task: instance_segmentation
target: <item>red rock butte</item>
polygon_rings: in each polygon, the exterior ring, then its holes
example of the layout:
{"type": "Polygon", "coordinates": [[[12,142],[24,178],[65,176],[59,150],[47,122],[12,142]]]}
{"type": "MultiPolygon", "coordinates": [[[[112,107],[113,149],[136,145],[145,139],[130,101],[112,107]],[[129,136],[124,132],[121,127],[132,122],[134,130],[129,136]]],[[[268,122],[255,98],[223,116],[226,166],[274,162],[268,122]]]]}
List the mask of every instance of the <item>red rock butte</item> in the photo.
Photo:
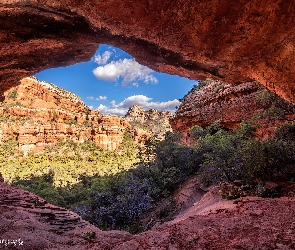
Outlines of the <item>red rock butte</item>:
{"type": "Polygon", "coordinates": [[[81,1],[66,0],[62,1],[50,0],[37,1],[3,0],[0,4],[0,87],[2,92],[13,85],[17,85],[20,79],[47,68],[67,65],[88,60],[93,56],[99,44],[104,43],[119,47],[134,56],[137,61],[159,71],[176,74],[194,79],[203,79],[207,77],[231,83],[256,80],[277,94],[294,103],[295,99],[294,71],[295,65],[294,55],[295,37],[295,2],[282,0],[255,0],[251,1],[237,0],[217,0],[199,1],[193,0],[179,1],[131,0],[127,1],[115,0],[94,1],[88,0],[81,1]]]}

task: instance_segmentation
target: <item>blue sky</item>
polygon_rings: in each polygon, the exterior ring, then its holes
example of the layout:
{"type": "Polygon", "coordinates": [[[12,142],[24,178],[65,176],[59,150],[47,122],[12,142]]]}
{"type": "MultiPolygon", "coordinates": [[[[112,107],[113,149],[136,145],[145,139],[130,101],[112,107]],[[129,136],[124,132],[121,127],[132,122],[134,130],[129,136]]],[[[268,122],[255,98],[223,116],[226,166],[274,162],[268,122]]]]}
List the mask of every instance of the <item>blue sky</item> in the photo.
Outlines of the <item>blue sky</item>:
{"type": "Polygon", "coordinates": [[[97,109],[106,114],[114,114],[124,116],[131,105],[136,104],[140,105],[146,110],[153,108],[160,110],[168,110],[174,112],[176,107],[181,103],[177,100],[184,96],[197,82],[183,77],[156,72],[136,62],[133,57],[122,50],[108,45],[100,45],[95,55],[89,62],[81,63],[66,67],[49,69],[38,73],[35,76],[41,81],[47,81],[76,94],[89,106],[94,109],[97,109]]]}

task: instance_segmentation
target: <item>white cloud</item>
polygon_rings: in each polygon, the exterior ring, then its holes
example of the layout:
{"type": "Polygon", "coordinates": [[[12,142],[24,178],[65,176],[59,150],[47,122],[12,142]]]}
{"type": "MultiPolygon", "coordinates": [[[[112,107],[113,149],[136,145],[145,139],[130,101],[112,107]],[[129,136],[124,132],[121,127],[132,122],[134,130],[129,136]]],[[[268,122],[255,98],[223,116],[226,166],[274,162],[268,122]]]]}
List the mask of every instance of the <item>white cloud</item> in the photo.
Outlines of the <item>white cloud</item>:
{"type": "Polygon", "coordinates": [[[103,101],[107,100],[107,96],[100,96],[94,99],[98,101],[103,101]]]}
{"type": "MultiPolygon", "coordinates": [[[[142,81],[148,83],[156,84],[159,81],[152,74],[154,71],[147,67],[140,64],[133,59],[119,59],[119,60],[111,62],[103,66],[100,66],[94,69],[93,72],[98,79],[112,82],[116,81],[122,77],[122,85],[125,86],[135,81],[142,81]]],[[[97,61],[103,61],[102,59],[97,61]]],[[[135,85],[136,87],[136,82],[135,85]]]]}
{"type": "Polygon", "coordinates": [[[110,58],[112,53],[109,51],[105,51],[102,55],[98,55],[94,56],[94,60],[97,64],[101,65],[105,65],[107,63],[110,58]]]}
{"type": "Polygon", "coordinates": [[[105,113],[106,114],[108,110],[107,106],[100,104],[97,109],[98,110],[102,113],[105,113]]]}
{"type": "Polygon", "coordinates": [[[121,116],[124,116],[127,112],[130,106],[134,105],[135,104],[142,106],[145,110],[154,109],[161,111],[169,111],[173,112],[175,111],[175,107],[180,105],[180,102],[177,100],[172,100],[165,102],[151,102],[152,98],[142,95],[135,95],[127,98],[123,101],[117,104],[116,103],[115,101],[110,102],[110,106],[108,107],[104,105],[101,104],[97,109],[102,113],[107,114],[113,114],[121,116]]]}
{"type": "Polygon", "coordinates": [[[96,98],[92,96],[88,96],[87,99],[90,100],[103,101],[107,100],[107,96],[102,96],[96,97],[96,98]]]}

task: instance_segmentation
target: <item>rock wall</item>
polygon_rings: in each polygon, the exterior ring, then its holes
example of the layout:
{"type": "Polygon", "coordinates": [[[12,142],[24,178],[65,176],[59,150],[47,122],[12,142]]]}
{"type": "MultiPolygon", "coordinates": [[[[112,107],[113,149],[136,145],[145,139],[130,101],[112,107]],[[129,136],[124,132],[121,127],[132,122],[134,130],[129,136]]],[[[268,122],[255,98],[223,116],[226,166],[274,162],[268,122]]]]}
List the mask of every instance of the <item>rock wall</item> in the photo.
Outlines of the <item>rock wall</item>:
{"type": "Polygon", "coordinates": [[[35,108],[39,108],[54,109],[63,110],[76,113],[85,113],[91,111],[85,104],[82,99],[73,93],[68,91],[53,84],[44,81],[40,81],[34,77],[28,77],[21,80],[19,86],[10,89],[4,93],[5,101],[8,105],[16,103],[26,107],[35,108]]]}
{"type": "MultiPolygon", "coordinates": [[[[182,132],[187,134],[190,128],[195,125],[198,125],[203,127],[211,124],[218,120],[220,120],[221,125],[226,128],[233,129],[238,128],[241,121],[252,119],[254,115],[260,114],[266,110],[266,106],[262,103],[266,101],[270,102],[270,100],[260,100],[259,96],[267,90],[262,85],[257,82],[246,82],[233,85],[224,83],[219,81],[203,81],[204,86],[197,86],[188,93],[184,99],[176,112],[175,117],[170,120],[170,123],[173,131],[182,132]]],[[[293,105],[283,102],[279,116],[273,117],[270,119],[267,118],[259,119],[259,123],[260,127],[257,132],[263,138],[267,138],[272,135],[275,128],[289,121],[295,121],[295,110],[293,105]]],[[[274,97],[275,102],[278,97],[274,97]]]]}
{"type": "Polygon", "coordinates": [[[136,127],[137,131],[142,130],[150,133],[150,135],[154,135],[159,139],[164,139],[164,136],[167,131],[172,131],[169,121],[174,115],[171,112],[167,111],[158,111],[154,109],[146,110],[144,110],[141,106],[137,105],[132,105],[125,116],[125,118],[131,125],[136,127]]]}
{"type": "Polygon", "coordinates": [[[117,148],[122,142],[125,129],[130,126],[124,118],[112,115],[103,115],[97,111],[91,110],[87,107],[79,97],[72,93],[45,82],[40,82],[35,78],[30,77],[22,79],[19,86],[11,88],[4,93],[5,99],[0,106],[0,140],[11,137],[17,138],[20,147],[25,153],[31,150],[38,151],[49,145],[54,145],[60,140],[73,140],[78,142],[82,142],[86,140],[91,140],[106,149],[113,150],[117,148]]]}
{"type": "Polygon", "coordinates": [[[203,79],[207,77],[231,83],[257,80],[272,91],[294,103],[295,99],[295,70],[295,49],[295,28],[294,24],[295,14],[295,2],[282,0],[255,0],[251,1],[237,0],[219,0],[197,1],[193,0],[181,1],[132,0],[128,1],[115,0],[95,1],[87,0],[82,1],[63,0],[65,1],[48,0],[40,1],[7,0],[0,2],[0,85],[2,93],[13,85],[17,85],[19,80],[24,77],[50,67],[69,65],[77,62],[89,60],[94,53],[100,43],[110,44],[121,48],[134,56],[136,60],[156,70],[180,75],[195,79],[203,79]]]}

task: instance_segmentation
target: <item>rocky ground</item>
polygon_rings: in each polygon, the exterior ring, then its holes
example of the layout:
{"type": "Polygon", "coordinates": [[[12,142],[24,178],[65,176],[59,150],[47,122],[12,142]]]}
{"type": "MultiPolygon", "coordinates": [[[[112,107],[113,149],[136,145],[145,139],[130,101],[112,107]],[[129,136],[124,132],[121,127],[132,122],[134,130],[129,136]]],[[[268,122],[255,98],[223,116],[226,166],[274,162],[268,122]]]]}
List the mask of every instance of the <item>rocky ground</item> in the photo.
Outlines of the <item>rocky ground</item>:
{"type": "MultiPolygon", "coordinates": [[[[102,231],[88,223],[72,212],[49,204],[41,198],[26,191],[5,184],[0,182],[0,238],[4,240],[10,240],[9,246],[5,247],[5,241],[1,241],[0,249],[23,249],[27,250],[48,249],[77,249],[81,250],[86,249],[143,250],[147,249],[160,250],[169,249],[174,250],[201,249],[205,250],[212,249],[230,250],[235,249],[265,249],[290,250],[295,248],[295,206],[294,183],[288,183],[284,197],[271,199],[249,196],[235,200],[223,200],[220,196],[217,188],[211,188],[197,199],[195,203],[185,209],[173,220],[165,223],[143,233],[135,235],[120,231],[102,231]]],[[[194,188],[192,183],[187,183],[186,188],[177,194],[190,196],[194,188]]],[[[199,189],[194,191],[201,194],[199,189]]]]}

